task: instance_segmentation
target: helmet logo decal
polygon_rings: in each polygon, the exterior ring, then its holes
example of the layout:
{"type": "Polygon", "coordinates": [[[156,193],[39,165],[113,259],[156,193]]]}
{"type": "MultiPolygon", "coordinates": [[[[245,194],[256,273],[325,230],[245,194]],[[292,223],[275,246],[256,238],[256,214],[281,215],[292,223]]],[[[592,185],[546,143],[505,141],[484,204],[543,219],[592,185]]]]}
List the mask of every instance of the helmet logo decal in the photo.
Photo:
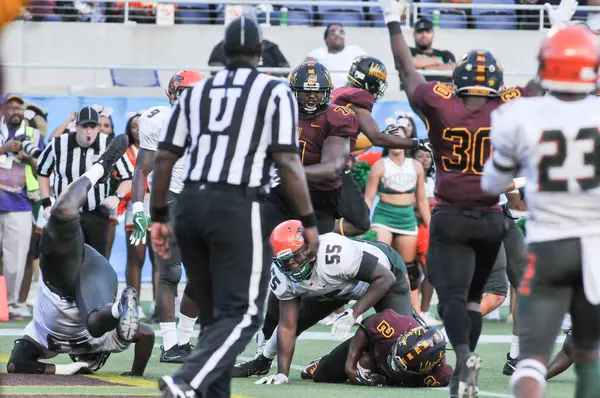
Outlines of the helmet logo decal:
{"type": "Polygon", "coordinates": [[[379,65],[375,63],[371,63],[369,70],[369,75],[374,76],[382,80],[386,80],[387,76],[387,73],[381,69],[379,65]]]}
{"type": "Polygon", "coordinates": [[[297,72],[293,73],[290,77],[290,83],[293,85],[295,85],[297,80],[297,72]]]}

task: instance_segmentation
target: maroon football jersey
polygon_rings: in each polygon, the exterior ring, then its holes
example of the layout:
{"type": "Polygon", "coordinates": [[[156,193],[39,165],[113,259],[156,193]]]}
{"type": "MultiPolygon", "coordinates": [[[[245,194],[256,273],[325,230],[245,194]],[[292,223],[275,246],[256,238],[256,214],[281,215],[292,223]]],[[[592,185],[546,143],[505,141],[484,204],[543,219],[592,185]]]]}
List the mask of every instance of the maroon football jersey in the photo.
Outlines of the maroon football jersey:
{"type": "Polygon", "coordinates": [[[490,114],[505,102],[511,99],[530,95],[524,88],[516,87],[503,91],[499,97],[489,99],[482,109],[476,110],[467,108],[464,101],[453,93],[452,89],[443,83],[429,82],[418,85],[411,99],[412,105],[425,117],[436,166],[436,180],[435,193],[437,205],[451,205],[486,210],[500,210],[498,205],[499,197],[489,195],[482,190],[480,185],[484,164],[490,156],[492,149],[490,139],[490,114]]]}
{"type": "Polygon", "coordinates": [[[393,345],[401,335],[414,328],[421,326],[414,318],[400,315],[391,309],[387,309],[382,312],[371,316],[364,321],[365,328],[370,344],[371,353],[376,362],[378,367],[382,374],[386,375],[392,385],[398,385],[415,387],[444,386],[448,384],[453,371],[451,367],[445,363],[445,359],[428,374],[415,376],[406,374],[398,374],[391,371],[388,365],[387,360],[393,345]]]}
{"type": "MultiPolygon", "coordinates": [[[[325,139],[331,136],[348,137],[351,141],[355,140],[359,130],[358,117],[351,109],[345,107],[332,105],[327,111],[316,116],[310,117],[302,114],[299,116],[298,131],[300,154],[303,165],[308,166],[321,163],[321,153],[325,139]]],[[[321,184],[317,184],[309,183],[309,190],[328,191],[341,187],[341,175],[336,180],[321,184]]]]}
{"type": "Polygon", "coordinates": [[[355,105],[361,108],[363,108],[371,112],[375,102],[375,98],[372,94],[365,90],[353,87],[343,87],[335,89],[332,93],[332,103],[337,105],[344,106],[355,105]]]}

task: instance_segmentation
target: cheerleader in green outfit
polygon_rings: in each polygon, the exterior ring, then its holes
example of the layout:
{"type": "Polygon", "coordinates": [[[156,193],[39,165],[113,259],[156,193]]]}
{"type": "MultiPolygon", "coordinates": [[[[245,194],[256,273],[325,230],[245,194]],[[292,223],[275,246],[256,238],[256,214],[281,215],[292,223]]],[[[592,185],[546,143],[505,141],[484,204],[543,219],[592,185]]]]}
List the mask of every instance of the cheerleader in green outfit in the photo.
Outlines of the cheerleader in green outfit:
{"type": "MultiPolygon", "coordinates": [[[[391,245],[401,256],[406,264],[411,282],[411,299],[418,309],[418,282],[415,275],[421,276],[416,260],[418,228],[414,209],[416,205],[425,225],[429,229],[430,215],[430,208],[424,185],[425,178],[422,164],[417,160],[406,157],[405,150],[401,149],[384,150],[384,157],[374,164],[370,172],[365,191],[365,200],[370,209],[377,193],[380,199],[374,210],[371,227],[378,234],[378,241],[391,245]]],[[[399,134],[405,136],[404,132],[400,130],[399,134]]]]}

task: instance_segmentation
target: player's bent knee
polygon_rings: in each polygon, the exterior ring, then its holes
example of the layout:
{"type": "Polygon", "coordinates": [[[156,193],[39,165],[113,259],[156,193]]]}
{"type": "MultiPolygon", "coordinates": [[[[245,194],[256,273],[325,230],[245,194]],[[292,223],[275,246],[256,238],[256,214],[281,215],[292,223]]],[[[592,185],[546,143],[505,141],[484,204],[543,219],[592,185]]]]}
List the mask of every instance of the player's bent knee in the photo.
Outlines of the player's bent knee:
{"type": "Polygon", "coordinates": [[[180,263],[170,263],[166,264],[161,264],[159,267],[159,282],[167,285],[176,286],[178,285],[181,279],[182,271],[180,263]]]}
{"type": "Polygon", "coordinates": [[[406,263],[407,271],[409,279],[410,285],[410,290],[413,291],[419,288],[422,273],[417,262],[409,262],[411,263],[406,263]]]}
{"type": "Polygon", "coordinates": [[[20,339],[16,340],[10,357],[7,364],[7,373],[34,374],[40,374],[44,373],[45,365],[37,361],[39,358],[41,353],[39,348],[32,342],[26,339],[20,339]]]}

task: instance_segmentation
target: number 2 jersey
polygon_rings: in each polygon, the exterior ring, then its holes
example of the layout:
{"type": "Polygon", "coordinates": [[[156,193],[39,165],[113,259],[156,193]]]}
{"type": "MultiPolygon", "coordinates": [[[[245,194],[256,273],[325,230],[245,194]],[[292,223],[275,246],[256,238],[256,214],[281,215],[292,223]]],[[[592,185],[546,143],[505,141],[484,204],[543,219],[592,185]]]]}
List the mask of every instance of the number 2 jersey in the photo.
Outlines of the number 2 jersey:
{"type": "MultiPolygon", "coordinates": [[[[172,108],[165,106],[156,106],[150,108],[139,117],[139,132],[140,148],[146,150],[154,152],[158,152],[158,146],[162,130],[170,118],[172,112],[172,108]]],[[[185,157],[181,157],[173,166],[169,188],[170,191],[177,194],[180,193],[183,188],[185,157]]],[[[149,176],[149,185],[151,188],[151,176],[149,176]]]]}
{"type": "Polygon", "coordinates": [[[418,85],[411,99],[411,105],[425,118],[436,166],[436,184],[435,188],[436,206],[450,205],[485,210],[491,209],[500,211],[498,196],[488,194],[481,189],[481,178],[485,162],[490,157],[492,149],[489,138],[491,127],[490,114],[504,103],[512,99],[530,95],[525,89],[517,87],[503,91],[499,97],[489,98],[482,109],[475,110],[466,107],[464,100],[454,94],[451,88],[442,83],[429,82],[418,85]]]}
{"type": "Polygon", "coordinates": [[[289,300],[299,297],[320,297],[343,300],[356,300],[363,296],[369,285],[366,281],[370,276],[375,266],[379,263],[391,269],[392,265],[389,259],[384,252],[374,245],[367,242],[353,240],[335,233],[328,233],[319,236],[320,245],[312,271],[308,278],[299,282],[295,282],[286,277],[275,264],[271,264],[271,276],[270,287],[279,300],[289,300]]]}
{"type": "Polygon", "coordinates": [[[379,372],[387,377],[391,385],[407,387],[440,387],[447,386],[452,375],[453,371],[452,367],[446,363],[444,355],[439,364],[428,373],[420,375],[400,374],[391,371],[387,360],[393,345],[403,334],[415,328],[421,326],[414,318],[400,315],[392,310],[389,309],[373,315],[363,320],[362,324],[369,341],[369,349],[377,365],[379,372]]]}
{"type": "MultiPolygon", "coordinates": [[[[578,101],[562,101],[553,96],[548,95],[543,97],[521,98],[506,104],[492,114],[492,144],[495,152],[494,157],[498,162],[511,163],[522,170],[527,180],[525,194],[529,216],[527,223],[527,241],[532,242],[546,241],[600,234],[600,97],[590,96],[578,101]]],[[[504,183],[489,180],[493,174],[485,173],[486,185],[504,183]]]]}

